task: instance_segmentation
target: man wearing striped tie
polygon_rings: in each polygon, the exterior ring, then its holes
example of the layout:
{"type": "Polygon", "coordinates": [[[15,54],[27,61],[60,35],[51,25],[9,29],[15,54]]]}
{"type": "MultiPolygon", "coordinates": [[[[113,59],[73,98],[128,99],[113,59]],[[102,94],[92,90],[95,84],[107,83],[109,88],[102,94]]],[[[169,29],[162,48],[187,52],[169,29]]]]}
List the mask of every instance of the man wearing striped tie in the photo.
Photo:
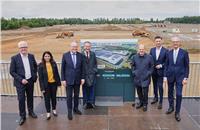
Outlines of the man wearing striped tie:
{"type": "Polygon", "coordinates": [[[166,83],[167,81],[168,85],[168,94],[169,108],[166,113],[167,114],[171,114],[174,110],[174,84],[176,87],[176,103],[175,114],[175,118],[178,122],[179,121],[181,120],[180,113],[182,97],[182,90],[184,86],[186,86],[189,73],[189,58],[188,53],[187,51],[180,48],[180,43],[181,41],[179,37],[172,37],[173,49],[169,51],[169,52],[167,55],[165,67],[164,78],[164,82],[166,83]]]}

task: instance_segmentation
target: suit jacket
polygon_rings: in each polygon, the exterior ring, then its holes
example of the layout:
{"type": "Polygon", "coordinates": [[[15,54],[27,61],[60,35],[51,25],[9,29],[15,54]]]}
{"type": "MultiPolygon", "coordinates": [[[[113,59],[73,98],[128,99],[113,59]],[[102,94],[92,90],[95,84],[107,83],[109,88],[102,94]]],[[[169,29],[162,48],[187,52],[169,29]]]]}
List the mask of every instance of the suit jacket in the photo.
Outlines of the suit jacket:
{"type": "MultiPolygon", "coordinates": [[[[11,56],[10,72],[10,73],[14,79],[14,86],[18,87],[24,84],[22,84],[22,79],[25,79],[25,71],[22,59],[20,53],[18,53],[18,54],[12,57],[11,56]]],[[[30,62],[31,75],[32,77],[31,78],[33,82],[36,82],[37,78],[37,63],[35,59],[34,55],[30,54],[28,54],[29,64],[30,62]]]]}
{"type": "Polygon", "coordinates": [[[67,85],[80,85],[81,81],[81,79],[85,79],[85,75],[83,65],[83,57],[81,53],[77,52],[76,55],[76,65],[75,69],[73,63],[70,52],[66,52],[68,53],[64,53],[62,58],[61,69],[61,79],[62,81],[66,81],[67,85]]]}
{"type": "Polygon", "coordinates": [[[139,54],[137,54],[133,56],[132,62],[131,66],[132,64],[132,72],[134,80],[134,83],[136,86],[147,87],[149,86],[151,79],[151,75],[153,72],[154,65],[152,56],[147,54],[146,54],[143,56],[139,56],[139,54]]]}
{"type": "Polygon", "coordinates": [[[167,55],[166,64],[165,68],[164,77],[168,77],[167,78],[169,82],[173,82],[175,79],[176,81],[181,83],[184,78],[188,78],[189,72],[189,59],[188,52],[180,48],[179,47],[179,51],[177,57],[176,63],[174,63],[173,58],[173,50],[169,51],[167,55]]]}
{"type": "Polygon", "coordinates": [[[158,69],[157,69],[154,67],[154,70],[152,75],[157,76],[157,75],[160,76],[164,76],[164,71],[166,59],[167,54],[168,50],[166,48],[162,47],[160,51],[160,53],[158,59],[156,59],[156,47],[152,48],[151,47],[150,54],[153,58],[154,62],[154,66],[158,65],[161,64],[162,66],[162,68],[158,69]]]}
{"type": "Polygon", "coordinates": [[[88,60],[86,55],[84,51],[82,54],[83,54],[83,59],[84,67],[85,77],[86,85],[88,86],[92,86],[95,79],[96,78],[96,74],[98,70],[97,69],[97,61],[96,56],[94,52],[90,51],[90,53],[89,60],[88,60]]]}
{"type": "MultiPolygon", "coordinates": [[[[48,76],[46,66],[44,63],[40,63],[38,66],[38,70],[39,78],[40,88],[42,92],[44,90],[47,89],[48,85],[48,76]]],[[[53,73],[53,77],[55,80],[56,86],[61,86],[60,77],[58,71],[57,65],[56,62],[51,62],[52,69],[53,73]]]]}

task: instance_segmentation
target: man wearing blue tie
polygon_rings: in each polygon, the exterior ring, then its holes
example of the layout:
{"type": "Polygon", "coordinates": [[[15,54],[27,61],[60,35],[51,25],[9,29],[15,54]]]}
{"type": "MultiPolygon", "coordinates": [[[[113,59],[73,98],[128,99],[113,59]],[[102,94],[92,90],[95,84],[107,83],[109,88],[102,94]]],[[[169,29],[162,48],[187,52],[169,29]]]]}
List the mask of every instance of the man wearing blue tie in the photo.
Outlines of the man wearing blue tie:
{"type": "Polygon", "coordinates": [[[78,109],[79,93],[80,85],[83,85],[85,81],[85,75],[83,65],[83,58],[82,54],[77,51],[78,47],[77,42],[72,42],[70,46],[71,47],[69,52],[64,53],[63,55],[61,67],[61,75],[62,85],[66,87],[67,101],[68,115],[68,119],[71,120],[73,119],[72,113],[72,109],[73,110],[75,114],[79,114],[80,115],[82,114],[80,110],[78,109]],[[74,94],[74,107],[72,107],[72,97],[74,94]]]}
{"type": "Polygon", "coordinates": [[[182,90],[183,86],[186,86],[189,73],[189,59],[188,52],[180,48],[179,49],[180,44],[180,40],[181,41],[179,37],[172,37],[173,48],[167,55],[165,70],[164,75],[164,80],[165,84],[167,81],[168,85],[168,95],[169,107],[166,113],[167,114],[171,114],[174,110],[174,85],[176,85],[176,101],[175,118],[178,122],[179,121],[181,120],[180,113],[182,97],[182,90]]]}
{"type": "Polygon", "coordinates": [[[154,70],[152,76],[153,84],[154,94],[154,98],[152,102],[150,103],[153,104],[154,104],[158,102],[158,92],[159,90],[160,101],[159,99],[158,109],[162,109],[163,95],[163,82],[164,70],[166,58],[167,53],[167,49],[162,46],[162,37],[158,36],[157,35],[154,39],[156,47],[152,48],[151,47],[150,54],[153,58],[155,66],[154,65],[154,70]]]}

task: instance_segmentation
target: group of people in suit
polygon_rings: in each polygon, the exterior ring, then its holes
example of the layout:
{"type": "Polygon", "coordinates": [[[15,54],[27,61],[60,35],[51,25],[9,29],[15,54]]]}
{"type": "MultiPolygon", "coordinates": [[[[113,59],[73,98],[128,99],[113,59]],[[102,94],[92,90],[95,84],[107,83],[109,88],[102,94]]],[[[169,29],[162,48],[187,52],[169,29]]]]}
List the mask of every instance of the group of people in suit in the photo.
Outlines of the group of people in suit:
{"type": "MultiPolygon", "coordinates": [[[[14,85],[17,91],[20,118],[19,125],[22,125],[26,119],[26,107],[25,100],[27,100],[28,112],[32,118],[37,118],[37,116],[33,110],[33,99],[34,83],[36,82],[38,73],[41,92],[43,93],[47,113],[46,118],[48,121],[51,117],[51,109],[54,116],[58,116],[56,110],[56,95],[58,86],[65,86],[66,88],[68,115],[69,120],[73,120],[73,113],[80,115],[83,113],[78,109],[80,85],[82,86],[83,96],[83,105],[85,109],[95,108],[95,89],[97,69],[97,61],[95,53],[91,51],[91,44],[88,40],[84,44],[84,51],[81,53],[78,52],[78,43],[74,41],[70,45],[70,51],[63,54],[61,66],[61,77],[60,77],[57,65],[51,52],[47,51],[43,53],[41,62],[38,65],[33,54],[28,53],[28,45],[26,41],[21,41],[18,43],[19,53],[11,57],[10,73],[14,79],[14,85]]],[[[182,87],[187,84],[187,80],[189,73],[189,57],[187,51],[180,48],[180,38],[174,37],[171,39],[173,44],[173,49],[168,50],[162,46],[162,37],[156,36],[154,40],[156,46],[150,50],[150,54],[145,53],[145,45],[139,44],[138,53],[134,55],[131,64],[134,84],[137,90],[139,101],[135,107],[138,109],[143,107],[143,111],[147,111],[149,86],[152,76],[154,92],[154,97],[151,104],[156,104],[159,99],[158,109],[162,109],[163,97],[163,82],[168,84],[168,94],[169,108],[165,114],[171,114],[174,110],[174,84],[176,87],[176,101],[175,118],[177,121],[181,121],[180,114],[182,95],[182,87]],[[160,97],[158,100],[158,91],[160,97]]]]}
{"type": "Polygon", "coordinates": [[[152,76],[154,95],[153,102],[152,100],[151,104],[155,104],[159,101],[158,105],[158,109],[162,109],[163,97],[163,84],[168,84],[168,97],[169,107],[167,111],[166,110],[166,114],[171,114],[174,110],[174,87],[175,85],[176,93],[176,98],[175,117],[176,121],[180,121],[181,120],[180,113],[182,97],[182,90],[184,86],[186,86],[189,73],[189,58],[188,53],[187,51],[180,48],[181,39],[178,37],[172,37],[171,39],[173,46],[171,50],[166,49],[162,45],[163,42],[162,37],[158,36],[157,35],[154,39],[155,43],[155,47],[150,49],[150,53],[148,55],[145,51],[145,46],[142,44],[140,44],[138,49],[138,53],[133,57],[131,65],[132,65],[132,71],[133,75],[134,83],[136,87],[138,96],[139,97],[139,101],[136,106],[136,109],[143,107],[143,111],[147,111],[148,97],[148,91],[150,83],[152,76]],[[158,99],[158,91],[160,96],[158,99]]]}
{"type": "Polygon", "coordinates": [[[95,108],[95,100],[94,89],[96,81],[97,66],[97,62],[96,58],[95,53],[91,51],[91,44],[88,40],[84,44],[84,48],[85,48],[83,53],[78,52],[78,42],[72,42],[70,46],[70,51],[63,54],[62,62],[61,67],[61,79],[60,77],[57,65],[55,61],[51,52],[47,51],[43,53],[41,62],[38,65],[33,54],[28,53],[28,43],[25,41],[21,41],[18,43],[19,53],[11,57],[10,72],[11,75],[14,79],[14,85],[17,91],[19,112],[20,117],[19,121],[19,125],[23,125],[26,120],[26,107],[25,100],[27,100],[27,103],[29,115],[33,118],[37,118],[37,116],[33,110],[34,106],[33,105],[33,100],[34,84],[37,80],[37,73],[38,73],[40,88],[44,96],[45,105],[47,113],[46,118],[48,121],[51,117],[51,109],[54,116],[58,116],[56,109],[56,95],[58,86],[65,86],[66,88],[67,99],[68,117],[69,120],[73,120],[72,111],[76,114],[82,114],[78,108],[79,100],[79,95],[80,85],[82,85],[83,93],[83,97],[85,109],[95,108]],[[72,103],[72,96],[74,96],[74,103],[72,103]]]}

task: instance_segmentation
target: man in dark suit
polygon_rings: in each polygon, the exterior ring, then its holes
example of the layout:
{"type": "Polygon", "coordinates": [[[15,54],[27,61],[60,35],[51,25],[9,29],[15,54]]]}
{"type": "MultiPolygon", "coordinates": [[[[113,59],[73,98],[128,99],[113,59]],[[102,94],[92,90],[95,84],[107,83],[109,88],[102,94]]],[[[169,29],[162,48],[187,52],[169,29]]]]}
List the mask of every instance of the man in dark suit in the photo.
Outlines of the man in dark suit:
{"type": "Polygon", "coordinates": [[[19,125],[21,125],[25,122],[26,118],[26,111],[25,102],[27,96],[27,103],[29,115],[30,116],[33,118],[37,118],[37,115],[34,113],[33,108],[33,98],[34,82],[36,82],[37,78],[37,64],[33,54],[28,53],[28,45],[26,41],[20,41],[18,44],[19,52],[18,54],[12,57],[11,56],[10,73],[14,79],[14,86],[16,87],[19,104],[19,108],[20,116],[19,125]],[[26,93],[26,97],[25,95],[26,93]]]}
{"type": "Polygon", "coordinates": [[[150,54],[153,58],[154,62],[154,70],[152,76],[154,92],[154,98],[152,102],[150,103],[153,104],[154,104],[158,102],[158,89],[159,91],[160,98],[159,102],[158,109],[162,109],[163,95],[163,82],[164,72],[165,60],[166,62],[167,49],[163,47],[162,46],[162,37],[158,36],[157,36],[154,38],[156,47],[152,48],[151,47],[150,54]]]}
{"type": "Polygon", "coordinates": [[[139,50],[137,54],[135,55],[134,56],[132,62],[132,72],[133,76],[134,84],[137,90],[137,93],[139,98],[139,102],[136,107],[136,109],[143,107],[143,111],[147,111],[148,97],[148,90],[150,83],[151,79],[151,75],[153,71],[154,65],[152,56],[145,53],[145,50],[144,45],[140,44],[139,46],[139,50]]]}
{"type": "Polygon", "coordinates": [[[96,56],[94,52],[91,51],[91,43],[89,41],[85,41],[87,42],[84,42],[84,46],[83,57],[85,74],[85,83],[82,88],[83,92],[83,105],[85,109],[91,108],[95,108],[95,95],[94,90],[96,83],[97,64],[96,56]]]}
{"type": "Polygon", "coordinates": [[[85,81],[85,75],[83,65],[83,57],[81,53],[77,52],[78,47],[77,42],[72,42],[70,46],[71,46],[71,50],[68,52],[63,54],[61,68],[61,75],[62,85],[66,87],[67,99],[68,115],[68,119],[71,120],[73,119],[72,112],[72,107],[74,112],[76,114],[82,115],[80,114],[82,114],[80,110],[78,109],[79,99],[79,93],[80,85],[83,85],[85,81]],[[74,109],[72,106],[72,96],[74,93],[74,109]]]}
{"type": "Polygon", "coordinates": [[[182,90],[183,86],[186,86],[189,73],[189,59],[188,52],[180,48],[180,38],[178,37],[174,37],[171,39],[173,44],[173,49],[170,51],[169,51],[167,56],[165,69],[164,78],[165,76],[164,80],[165,84],[167,81],[168,85],[168,94],[169,108],[166,113],[167,114],[171,114],[174,110],[174,85],[176,85],[176,101],[175,118],[178,122],[179,121],[181,120],[180,113],[182,97],[182,90]]]}

